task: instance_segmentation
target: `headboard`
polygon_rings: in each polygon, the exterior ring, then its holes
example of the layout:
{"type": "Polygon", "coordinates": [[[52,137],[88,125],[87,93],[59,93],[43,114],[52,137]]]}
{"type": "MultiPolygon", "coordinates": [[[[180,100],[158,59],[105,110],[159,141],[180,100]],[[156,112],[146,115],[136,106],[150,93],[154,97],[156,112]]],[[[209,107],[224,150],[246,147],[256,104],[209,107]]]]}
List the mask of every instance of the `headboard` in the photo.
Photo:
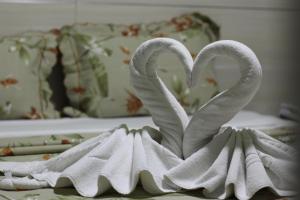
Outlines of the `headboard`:
{"type": "MultiPolygon", "coordinates": [[[[260,60],[263,67],[264,78],[260,90],[252,102],[248,105],[247,109],[258,111],[262,113],[267,113],[278,114],[280,102],[292,102],[294,99],[293,84],[290,77],[293,72],[295,65],[292,58],[291,46],[293,46],[292,19],[297,19],[299,9],[293,5],[295,1],[289,0],[254,0],[250,1],[230,0],[150,0],[41,0],[0,0],[0,35],[6,35],[29,30],[47,30],[67,24],[72,24],[75,22],[106,22],[123,23],[146,22],[155,21],[165,19],[184,13],[194,11],[198,11],[211,17],[215,22],[221,26],[221,39],[233,39],[244,43],[253,49],[260,60]]],[[[227,88],[239,78],[236,65],[227,60],[218,59],[216,63],[216,74],[222,88],[227,88]]]]}

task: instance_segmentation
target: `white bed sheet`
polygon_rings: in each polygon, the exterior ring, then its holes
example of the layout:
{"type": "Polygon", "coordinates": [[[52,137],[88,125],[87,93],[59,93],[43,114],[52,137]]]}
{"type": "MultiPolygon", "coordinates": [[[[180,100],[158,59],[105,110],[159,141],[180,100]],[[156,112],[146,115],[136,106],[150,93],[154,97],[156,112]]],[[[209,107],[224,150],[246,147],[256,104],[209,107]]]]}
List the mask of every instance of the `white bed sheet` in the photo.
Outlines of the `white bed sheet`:
{"type": "MultiPolygon", "coordinates": [[[[147,125],[148,126],[156,127],[153,122],[150,116],[146,116],[142,117],[135,117],[113,118],[98,119],[92,118],[66,118],[60,119],[38,120],[10,120],[0,121],[0,138],[9,137],[24,137],[29,136],[48,135],[65,134],[82,133],[80,134],[89,133],[96,133],[102,131],[108,130],[118,126],[121,124],[126,124],[130,128],[140,128],[147,125]]],[[[297,123],[290,121],[281,119],[273,116],[267,115],[262,115],[255,112],[242,110],[232,120],[224,125],[229,125],[234,126],[239,128],[243,127],[263,129],[264,128],[275,128],[282,127],[295,126],[297,123]]]]}

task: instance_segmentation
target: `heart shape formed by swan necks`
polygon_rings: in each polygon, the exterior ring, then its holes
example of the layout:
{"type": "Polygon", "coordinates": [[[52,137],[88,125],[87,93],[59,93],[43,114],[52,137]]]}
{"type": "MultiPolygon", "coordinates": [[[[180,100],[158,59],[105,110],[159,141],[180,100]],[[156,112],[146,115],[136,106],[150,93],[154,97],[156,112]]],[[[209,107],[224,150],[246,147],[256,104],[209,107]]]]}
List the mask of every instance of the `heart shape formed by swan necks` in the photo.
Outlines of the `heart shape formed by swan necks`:
{"type": "Polygon", "coordinates": [[[152,115],[154,123],[159,127],[163,135],[162,144],[177,155],[187,158],[210,141],[222,125],[227,122],[239,111],[250,102],[260,85],[262,77],[262,70],[259,62],[253,51],[243,44],[235,41],[227,40],[218,41],[210,44],[200,51],[195,60],[194,65],[188,50],[181,44],[175,40],[166,38],[158,38],[156,39],[148,40],[138,47],[131,61],[131,81],[139,96],[152,115]],[[239,64],[241,75],[240,80],[231,88],[217,95],[195,112],[190,121],[187,119],[187,115],[182,107],[157,75],[156,71],[158,55],[162,52],[168,50],[173,52],[181,59],[186,71],[186,78],[189,86],[195,86],[198,80],[199,73],[217,56],[223,56],[228,57],[234,60],[239,64]]]}

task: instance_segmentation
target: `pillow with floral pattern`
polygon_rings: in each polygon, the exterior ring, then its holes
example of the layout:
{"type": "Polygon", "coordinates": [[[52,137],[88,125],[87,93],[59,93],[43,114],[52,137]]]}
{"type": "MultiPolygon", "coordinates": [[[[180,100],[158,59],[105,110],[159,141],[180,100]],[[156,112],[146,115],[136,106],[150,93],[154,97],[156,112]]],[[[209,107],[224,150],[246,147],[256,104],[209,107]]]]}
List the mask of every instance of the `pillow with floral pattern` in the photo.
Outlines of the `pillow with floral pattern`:
{"type": "Polygon", "coordinates": [[[56,62],[57,46],[55,34],[40,32],[27,32],[17,35],[4,37],[0,39],[0,111],[0,119],[32,119],[55,118],[60,117],[54,106],[50,100],[52,93],[47,82],[47,78],[51,72],[52,68],[56,62]]]}
{"type": "MultiPolygon", "coordinates": [[[[132,54],[141,43],[149,39],[157,37],[168,37],[176,39],[182,42],[189,50],[194,58],[201,48],[219,38],[219,28],[211,19],[199,13],[192,13],[179,16],[167,21],[163,21],[144,24],[119,25],[117,24],[78,24],[63,27],[58,33],[60,51],[62,52],[62,60],[65,76],[65,85],[72,109],[76,110],[76,113],[82,112],[94,117],[110,117],[147,114],[147,110],[145,109],[141,100],[137,98],[129,79],[129,64],[132,54]]],[[[169,54],[161,56],[158,62],[159,67],[158,71],[159,75],[184,108],[190,113],[194,111],[218,92],[218,85],[215,79],[212,66],[208,66],[205,72],[201,75],[199,83],[195,88],[189,89],[185,83],[185,76],[183,68],[176,56],[169,54]]]]}

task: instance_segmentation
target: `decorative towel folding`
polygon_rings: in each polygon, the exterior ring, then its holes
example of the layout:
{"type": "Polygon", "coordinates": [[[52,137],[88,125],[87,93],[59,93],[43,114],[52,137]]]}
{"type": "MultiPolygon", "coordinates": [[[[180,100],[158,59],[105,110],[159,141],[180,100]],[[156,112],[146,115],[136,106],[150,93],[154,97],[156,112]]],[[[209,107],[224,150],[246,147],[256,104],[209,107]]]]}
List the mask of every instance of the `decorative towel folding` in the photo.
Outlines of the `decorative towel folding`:
{"type": "Polygon", "coordinates": [[[218,41],[207,46],[199,53],[194,63],[186,47],[174,39],[156,38],[145,42],[137,49],[131,61],[130,72],[132,83],[141,99],[152,115],[154,123],[158,126],[159,130],[147,127],[136,130],[130,130],[124,125],[86,141],[47,161],[19,163],[15,162],[0,162],[0,171],[4,172],[6,178],[0,179],[0,188],[8,190],[25,189],[33,189],[45,187],[61,187],[74,186],[81,196],[93,197],[101,194],[112,187],[121,194],[127,194],[133,191],[139,180],[146,191],[155,194],[202,188],[204,196],[223,199],[234,194],[239,199],[249,199],[259,190],[267,187],[277,194],[282,196],[293,195],[294,178],[292,169],[295,150],[288,146],[256,130],[248,129],[236,129],[232,127],[220,127],[229,120],[252,99],[260,84],[262,76],[261,67],[255,55],[249,48],[242,44],[234,41],[218,41]],[[198,75],[203,67],[212,59],[217,56],[227,56],[238,62],[241,70],[241,77],[239,82],[234,86],[216,96],[198,110],[190,120],[184,110],[157,75],[156,70],[156,60],[163,51],[170,51],[179,57],[185,67],[188,86],[192,87],[196,84],[198,75]]]}

